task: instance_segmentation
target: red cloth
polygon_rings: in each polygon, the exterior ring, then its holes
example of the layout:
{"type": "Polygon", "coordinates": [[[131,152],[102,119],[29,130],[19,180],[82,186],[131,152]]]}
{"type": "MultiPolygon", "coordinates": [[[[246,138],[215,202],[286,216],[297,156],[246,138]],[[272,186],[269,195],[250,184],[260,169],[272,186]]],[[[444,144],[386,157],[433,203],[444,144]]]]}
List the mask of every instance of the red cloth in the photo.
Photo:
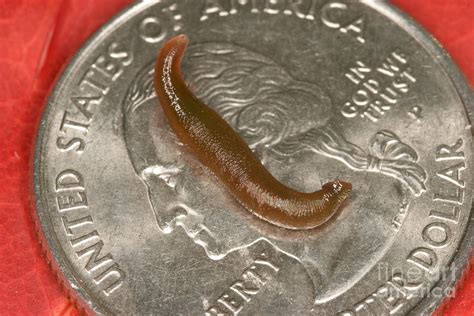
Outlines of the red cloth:
{"type": "MultiPolygon", "coordinates": [[[[77,311],[68,300],[45,261],[38,243],[30,211],[30,164],[37,125],[43,108],[44,99],[56,76],[70,57],[98,27],[127,5],[132,0],[0,0],[0,172],[1,185],[0,190],[0,314],[13,315],[78,315],[77,311]]],[[[471,59],[474,54],[474,2],[470,0],[393,0],[393,2],[411,15],[435,35],[449,52],[473,85],[474,83],[474,64],[471,59]]],[[[455,299],[443,305],[444,315],[474,315],[474,273],[467,273],[466,278],[455,299]]]]}

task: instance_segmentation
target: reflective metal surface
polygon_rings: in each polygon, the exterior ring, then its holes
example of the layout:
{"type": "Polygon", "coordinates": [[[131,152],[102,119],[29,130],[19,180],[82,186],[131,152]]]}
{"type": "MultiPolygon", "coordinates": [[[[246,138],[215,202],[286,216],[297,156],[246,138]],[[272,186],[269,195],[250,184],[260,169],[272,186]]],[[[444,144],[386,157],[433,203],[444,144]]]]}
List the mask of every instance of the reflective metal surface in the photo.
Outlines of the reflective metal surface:
{"type": "Polygon", "coordinates": [[[35,189],[40,232],[59,275],[86,312],[102,314],[205,314],[278,315],[298,314],[333,315],[399,314],[429,312],[446,296],[450,296],[472,246],[472,227],[468,227],[472,202],[472,145],[470,92],[460,75],[436,43],[401,13],[383,1],[147,1],[133,5],[99,31],[77,55],[56,86],[43,117],[35,159],[35,189]],[[200,98],[220,113],[247,142],[275,177],[295,189],[309,192],[336,178],[352,182],[354,190],[337,217],[314,231],[290,231],[267,224],[245,211],[207,170],[190,156],[171,131],[156,100],[152,80],[154,59],[163,42],[176,34],[186,33],[191,41],[182,69],[190,86],[200,98]]]}

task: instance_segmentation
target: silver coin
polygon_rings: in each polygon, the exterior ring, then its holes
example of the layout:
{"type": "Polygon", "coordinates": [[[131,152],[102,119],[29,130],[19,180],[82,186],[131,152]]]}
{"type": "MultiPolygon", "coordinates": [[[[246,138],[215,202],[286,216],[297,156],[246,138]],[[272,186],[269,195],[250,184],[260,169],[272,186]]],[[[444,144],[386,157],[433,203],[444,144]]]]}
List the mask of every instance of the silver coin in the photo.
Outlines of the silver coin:
{"type": "Polygon", "coordinates": [[[473,106],[468,87],[447,56],[430,37],[408,18],[384,1],[284,1],[233,0],[165,1],[138,2],[103,27],[81,50],[63,74],[48,102],[37,141],[34,175],[37,214],[42,237],[55,268],[68,289],[87,312],[100,314],[265,315],[313,314],[318,315],[381,315],[431,312],[446,297],[454,295],[454,284],[463,270],[472,244],[472,225],[468,226],[472,201],[472,135],[470,122],[473,106]],[[209,172],[191,157],[171,132],[156,100],[152,80],[154,59],[166,40],[182,32],[191,38],[182,69],[190,86],[203,101],[220,113],[249,145],[276,178],[299,191],[312,191],[337,178],[353,183],[354,190],[336,218],[322,227],[311,231],[289,231],[265,223],[244,210],[209,172]]]}

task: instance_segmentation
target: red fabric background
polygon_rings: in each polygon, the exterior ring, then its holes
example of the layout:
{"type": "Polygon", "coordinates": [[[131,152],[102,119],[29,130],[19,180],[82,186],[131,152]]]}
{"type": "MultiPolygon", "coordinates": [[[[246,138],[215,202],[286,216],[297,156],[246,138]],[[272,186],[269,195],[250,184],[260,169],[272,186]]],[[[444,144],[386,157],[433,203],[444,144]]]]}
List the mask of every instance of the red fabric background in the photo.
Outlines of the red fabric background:
{"type": "MultiPolygon", "coordinates": [[[[38,243],[30,210],[30,165],[37,124],[43,108],[44,99],[55,78],[69,58],[96,29],[132,0],[0,0],[0,217],[0,314],[11,315],[78,315],[77,311],[66,297],[48,266],[38,243]]],[[[472,58],[474,54],[474,0],[393,0],[393,2],[411,15],[433,34],[447,50],[473,85],[474,81],[474,64],[472,58]]],[[[458,291],[455,299],[444,304],[440,313],[447,315],[474,315],[474,273],[467,273],[465,280],[458,291]]]]}

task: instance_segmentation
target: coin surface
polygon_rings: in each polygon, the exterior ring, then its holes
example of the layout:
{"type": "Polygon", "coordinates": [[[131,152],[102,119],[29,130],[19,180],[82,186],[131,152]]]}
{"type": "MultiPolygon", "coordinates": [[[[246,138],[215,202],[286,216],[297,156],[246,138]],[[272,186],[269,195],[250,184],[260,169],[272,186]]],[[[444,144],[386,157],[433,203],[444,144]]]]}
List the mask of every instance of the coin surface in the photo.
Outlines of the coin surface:
{"type": "Polygon", "coordinates": [[[401,314],[432,311],[443,298],[454,295],[454,283],[464,268],[467,252],[472,246],[472,226],[468,226],[472,202],[472,103],[470,91],[446,55],[431,38],[395,8],[383,1],[262,1],[203,0],[197,1],[150,1],[134,4],[98,32],[74,58],[50,96],[38,137],[34,172],[37,213],[43,239],[59,275],[81,306],[90,313],[247,315],[304,314],[329,315],[401,314]],[[191,40],[182,66],[187,82],[199,98],[219,113],[242,136],[270,172],[283,183],[298,190],[310,192],[337,178],[353,183],[353,191],[337,216],[318,230],[290,231],[268,224],[250,214],[187,151],[171,131],[156,98],[153,83],[153,66],[157,53],[166,40],[183,32],[191,40]]]}

